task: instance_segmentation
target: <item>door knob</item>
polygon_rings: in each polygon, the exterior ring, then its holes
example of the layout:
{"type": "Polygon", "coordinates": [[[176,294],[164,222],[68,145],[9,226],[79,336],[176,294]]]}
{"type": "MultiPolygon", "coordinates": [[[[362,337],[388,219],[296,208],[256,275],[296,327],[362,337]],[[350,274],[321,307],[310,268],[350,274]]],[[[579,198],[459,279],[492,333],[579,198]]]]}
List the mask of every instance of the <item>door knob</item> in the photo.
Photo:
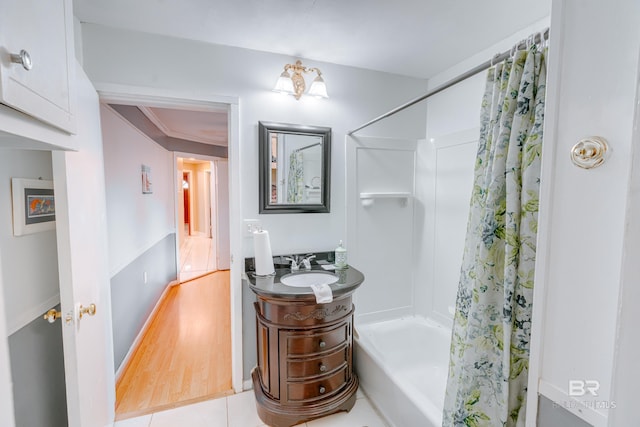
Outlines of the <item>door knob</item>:
{"type": "Polygon", "coordinates": [[[571,159],[575,165],[584,169],[591,169],[601,165],[608,157],[610,151],[608,143],[605,138],[597,136],[592,136],[581,140],[571,148],[571,159]]]}
{"type": "MultiPolygon", "coordinates": [[[[54,323],[56,319],[63,317],[61,312],[54,309],[52,309],[45,313],[43,317],[46,320],[50,323],[54,323]]],[[[65,324],[69,324],[73,321],[73,317],[71,313],[68,313],[65,317],[65,324]]]]}
{"type": "Polygon", "coordinates": [[[16,63],[22,65],[23,68],[28,71],[32,69],[33,63],[29,53],[23,49],[17,54],[11,54],[10,57],[12,63],[16,63]]]}
{"type": "Polygon", "coordinates": [[[54,323],[56,319],[60,318],[62,315],[62,313],[54,309],[52,309],[43,315],[44,319],[48,321],[50,323],[54,323]]]}
{"type": "Polygon", "coordinates": [[[87,307],[83,307],[81,304],[78,309],[78,318],[81,320],[84,314],[92,316],[95,315],[96,311],[96,305],[92,303],[87,307]]]}

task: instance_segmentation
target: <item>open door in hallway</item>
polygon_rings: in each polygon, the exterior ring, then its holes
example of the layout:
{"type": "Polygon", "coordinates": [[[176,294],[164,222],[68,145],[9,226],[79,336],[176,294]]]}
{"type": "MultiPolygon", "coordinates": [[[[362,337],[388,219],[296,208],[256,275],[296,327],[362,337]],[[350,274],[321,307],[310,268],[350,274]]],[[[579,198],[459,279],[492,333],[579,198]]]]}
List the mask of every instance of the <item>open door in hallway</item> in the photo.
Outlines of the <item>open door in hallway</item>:
{"type": "Polygon", "coordinates": [[[217,250],[216,249],[217,259],[217,270],[230,270],[230,236],[229,213],[229,174],[228,161],[224,159],[214,161],[215,175],[215,190],[216,196],[214,199],[215,206],[212,210],[216,219],[216,226],[215,230],[217,250]]]}
{"type": "Polygon", "coordinates": [[[104,168],[98,97],[93,87],[81,68],[77,66],[78,108],[78,137],[80,150],[76,152],[55,151],[52,155],[56,209],[56,221],[61,304],[63,340],[69,427],[110,425],[114,418],[114,407],[115,393],[111,339],[111,310],[109,276],[107,261],[107,231],[104,168]]]}

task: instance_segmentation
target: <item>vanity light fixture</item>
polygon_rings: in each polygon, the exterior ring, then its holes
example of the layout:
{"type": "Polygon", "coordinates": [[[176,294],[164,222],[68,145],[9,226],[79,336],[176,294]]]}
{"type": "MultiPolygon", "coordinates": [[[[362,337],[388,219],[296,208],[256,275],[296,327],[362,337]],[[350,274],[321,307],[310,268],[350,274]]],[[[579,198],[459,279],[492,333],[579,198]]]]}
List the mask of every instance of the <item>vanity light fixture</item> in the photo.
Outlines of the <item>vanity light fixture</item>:
{"type": "Polygon", "coordinates": [[[295,64],[286,64],[273,90],[280,93],[294,95],[298,101],[306,89],[306,84],[302,74],[316,72],[317,75],[306,94],[320,98],[328,98],[326,87],[321,71],[317,68],[308,68],[302,65],[301,61],[297,60],[295,64]],[[288,74],[291,70],[292,75],[288,74]]]}

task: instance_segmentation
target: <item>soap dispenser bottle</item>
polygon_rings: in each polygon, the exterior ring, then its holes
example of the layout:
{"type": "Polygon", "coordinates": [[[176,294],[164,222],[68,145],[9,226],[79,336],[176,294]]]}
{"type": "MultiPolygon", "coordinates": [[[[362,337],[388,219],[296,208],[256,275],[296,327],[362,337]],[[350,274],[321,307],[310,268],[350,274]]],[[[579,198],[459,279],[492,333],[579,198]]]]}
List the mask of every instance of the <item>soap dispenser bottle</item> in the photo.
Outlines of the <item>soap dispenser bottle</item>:
{"type": "Polygon", "coordinates": [[[335,265],[337,269],[343,269],[347,268],[347,251],[344,247],[342,241],[340,241],[338,246],[335,250],[335,265]]]}

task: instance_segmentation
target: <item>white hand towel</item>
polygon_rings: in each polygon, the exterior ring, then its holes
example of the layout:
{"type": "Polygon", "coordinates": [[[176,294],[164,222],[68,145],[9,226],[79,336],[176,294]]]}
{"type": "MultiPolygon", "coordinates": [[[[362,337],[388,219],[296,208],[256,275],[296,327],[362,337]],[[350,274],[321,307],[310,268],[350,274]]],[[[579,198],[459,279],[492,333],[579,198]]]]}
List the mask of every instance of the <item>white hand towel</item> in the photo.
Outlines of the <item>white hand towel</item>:
{"type": "Polygon", "coordinates": [[[329,303],[333,301],[332,291],[329,285],[325,284],[313,284],[309,286],[311,287],[315,295],[317,303],[329,303]]]}

